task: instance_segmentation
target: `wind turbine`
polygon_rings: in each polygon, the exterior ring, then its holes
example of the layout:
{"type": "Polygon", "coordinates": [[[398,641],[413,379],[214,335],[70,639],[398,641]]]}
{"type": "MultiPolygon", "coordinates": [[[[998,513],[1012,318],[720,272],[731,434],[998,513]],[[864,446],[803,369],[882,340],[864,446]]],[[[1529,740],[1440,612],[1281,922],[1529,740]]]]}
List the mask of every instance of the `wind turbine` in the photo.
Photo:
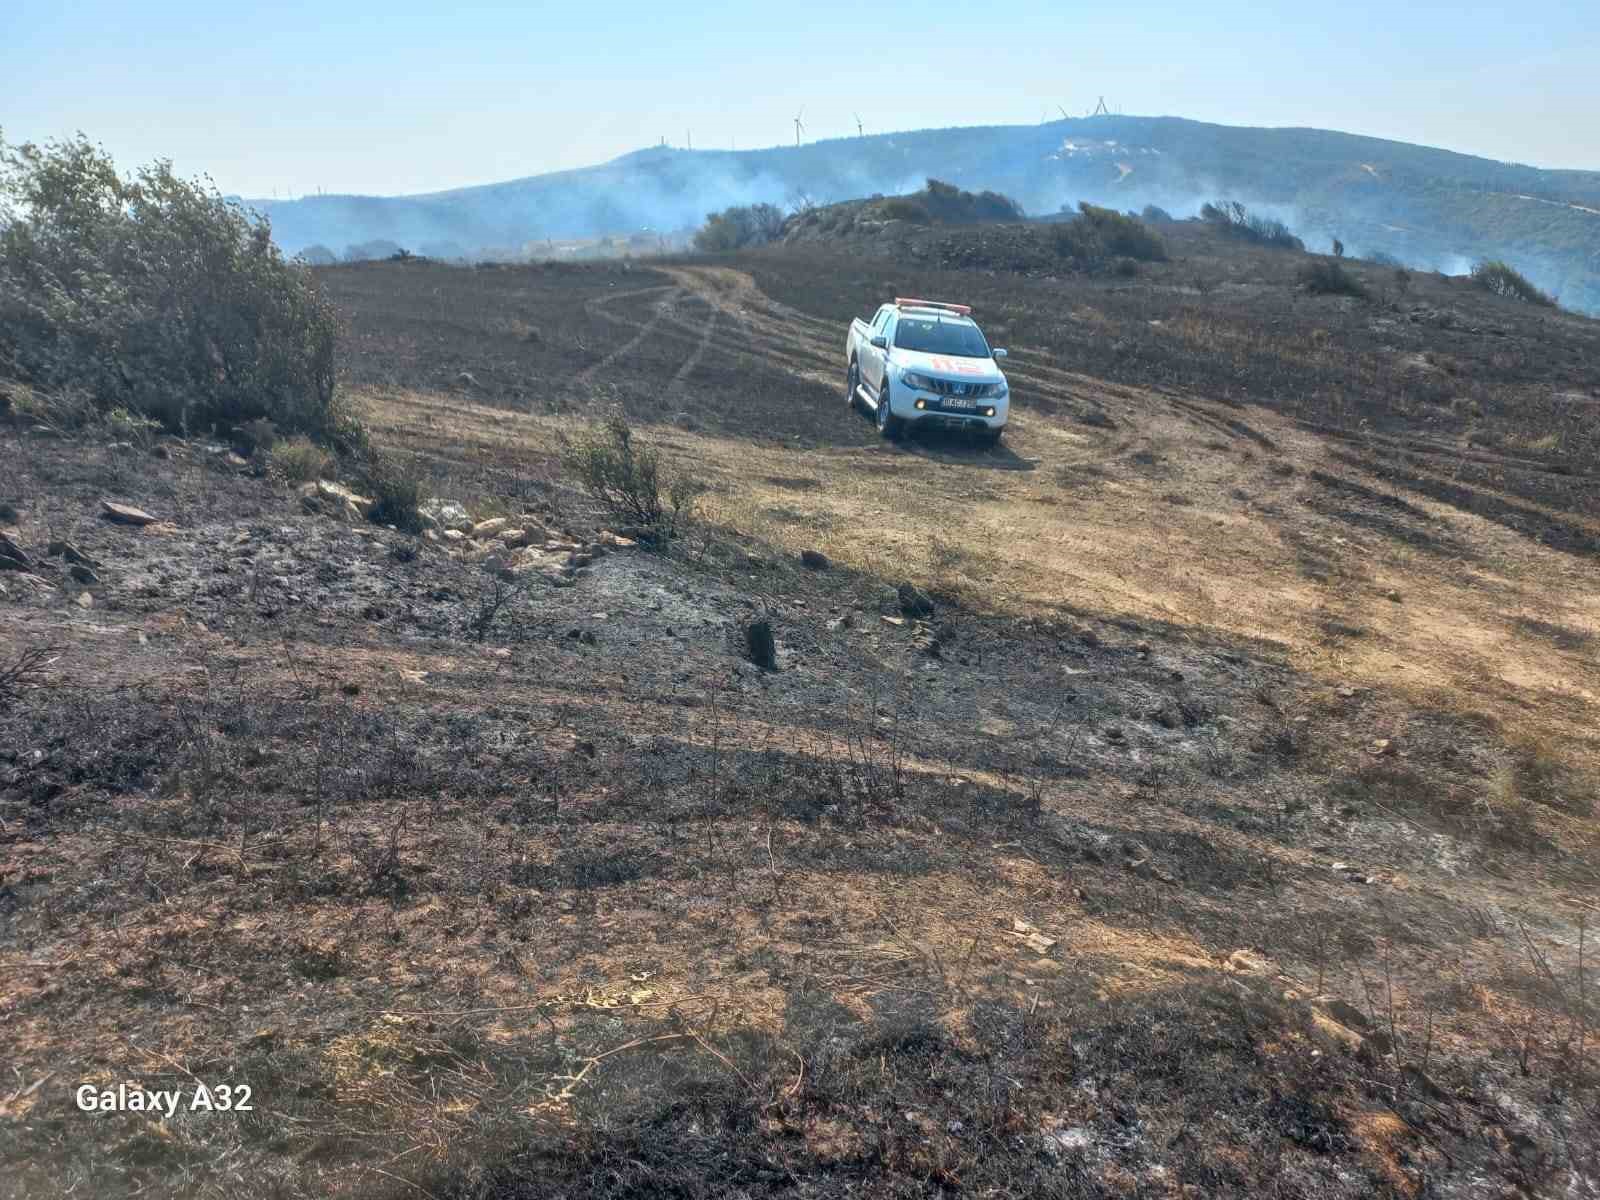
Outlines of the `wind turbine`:
{"type": "Polygon", "coordinates": [[[802,121],[803,107],[793,119],[795,127],[796,147],[798,148],[801,143],[801,135],[804,127],[802,121]]]}
{"type": "Polygon", "coordinates": [[[864,136],[862,122],[859,113],[854,114],[858,130],[858,137],[864,136]]]}

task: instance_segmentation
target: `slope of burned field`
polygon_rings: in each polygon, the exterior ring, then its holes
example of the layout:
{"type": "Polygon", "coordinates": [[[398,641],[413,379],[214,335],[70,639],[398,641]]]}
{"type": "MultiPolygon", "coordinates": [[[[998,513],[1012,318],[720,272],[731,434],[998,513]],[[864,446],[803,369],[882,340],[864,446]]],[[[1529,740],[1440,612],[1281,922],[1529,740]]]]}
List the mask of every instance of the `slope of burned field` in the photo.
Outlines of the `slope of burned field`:
{"type": "MultiPolygon", "coordinates": [[[[1600,321],[1489,297],[1463,278],[1404,272],[1359,262],[1344,265],[1368,290],[1369,298],[1311,296],[1298,285],[1298,269],[1310,256],[1226,242],[1195,224],[1162,224],[1173,261],[1140,265],[1135,277],[1094,277],[1059,269],[1006,270],[1014,254],[1003,249],[992,263],[964,252],[961,271],[942,268],[938,255],[873,254],[870,243],[832,254],[825,245],[775,248],[747,256],[747,270],[770,297],[816,317],[862,315],[896,291],[947,295],[975,304],[993,341],[1019,353],[1012,365],[1025,386],[1035,374],[1062,370],[1195,398],[1273,409],[1319,431],[1422,457],[1430,474],[1470,477],[1477,492],[1498,491],[1526,504],[1600,520],[1596,465],[1600,458],[1600,321]]],[[[941,235],[975,244],[1042,235],[1028,228],[1000,226],[941,235]]]]}
{"type": "MultiPolygon", "coordinates": [[[[0,597],[0,669],[46,647],[28,670],[0,673],[0,1000],[15,1081],[0,1092],[0,1195],[867,1196],[1292,1195],[1581,1194],[1600,1169],[1594,937],[1599,591],[1589,550],[1549,530],[1591,528],[1570,453],[1507,415],[1517,395],[1570,386],[1587,327],[1498,315],[1525,355],[1483,386],[1480,418],[1403,404],[1373,321],[1395,313],[1275,293],[1270,261],[1189,258],[1232,281],[1202,290],[1153,270],[1132,281],[1028,280],[789,252],[628,268],[468,270],[402,262],[324,272],[349,324],[346,385],[377,443],[474,516],[505,519],[457,540],[344,524],[222,445],[0,434],[19,552],[0,597]],[[969,298],[1013,358],[1017,419],[1000,449],[932,436],[885,444],[841,394],[844,322],[899,287],[969,298]],[[695,517],[658,552],[600,536],[611,518],[560,467],[560,437],[619,404],[671,472],[700,483],[695,517]],[[255,1087],[252,1116],[86,1117],[72,1100],[79,1083],[188,1087],[196,1078],[255,1087]],[[489,539],[512,526],[578,549],[557,577],[511,573],[489,539]],[[1258,352],[1305,392],[1229,371],[1250,312],[1278,322],[1258,352]],[[775,671],[747,661],[748,625],[762,618],[776,635],[775,671]],[[159,520],[140,530],[101,517],[103,497],[138,503],[159,520]],[[1166,344],[1187,311],[1224,333],[1166,344]],[[1304,355],[1330,329],[1329,382],[1304,355]]],[[[1415,302],[1439,306],[1456,285],[1423,280],[1415,302]]]]}

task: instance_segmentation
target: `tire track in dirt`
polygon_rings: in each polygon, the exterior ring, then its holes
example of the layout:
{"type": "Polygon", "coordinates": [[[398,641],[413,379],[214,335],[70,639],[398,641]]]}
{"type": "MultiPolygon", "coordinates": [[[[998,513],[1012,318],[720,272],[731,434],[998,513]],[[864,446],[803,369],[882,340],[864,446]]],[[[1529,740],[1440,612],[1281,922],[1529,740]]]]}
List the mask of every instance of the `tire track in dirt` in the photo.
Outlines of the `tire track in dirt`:
{"type": "Polygon", "coordinates": [[[591,311],[605,318],[638,329],[633,337],[598,361],[579,371],[575,379],[579,384],[586,383],[595,375],[632,351],[648,339],[669,315],[670,305],[684,291],[681,287],[668,286],[664,288],[640,289],[632,292],[620,293],[591,302],[589,306],[591,311]],[[668,294],[656,303],[652,316],[641,325],[604,312],[605,304],[628,297],[649,294],[664,289],[668,294]]]}
{"type": "Polygon", "coordinates": [[[1270,438],[1237,419],[1208,412],[1200,404],[1168,396],[1167,401],[1170,407],[1204,427],[1223,434],[1232,440],[1247,439],[1265,450],[1276,452],[1279,446],[1270,438]]]}
{"type": "Polygon", "coordinates": [[[646,287],[611,293],[585,301],[585,308],[592,313],[617,323],[632,325],[636,327],[639,323],[609,313],[605,311],[610,304],[620,301],[674,290],[679,286],[675,284],[659,284],[646,287]]]}
{"type": "Polygon", "coordinates": [[[738,356],[765,367],[782,369],[793,377],[830,388],[838,385],[842,372],[821,320],[798,312],[764,295],[749,276],[728,268],[694,267],[669,269],[669,274],[744,332],[743,344],[734,351],[738,356]]]}
{"type": "MultiPolygon", "coordinates": [[[[691,354],[672,376],[668,386],[669,390],[687,389],[686,379],[700,363],[712,341],[720,314],[717,308],[711,306],[708,316],[702,324],[699,334],[699,339],[691,354]]],[[[674,320],[681,327],[688,328],[690,323],[674,320]]]]}

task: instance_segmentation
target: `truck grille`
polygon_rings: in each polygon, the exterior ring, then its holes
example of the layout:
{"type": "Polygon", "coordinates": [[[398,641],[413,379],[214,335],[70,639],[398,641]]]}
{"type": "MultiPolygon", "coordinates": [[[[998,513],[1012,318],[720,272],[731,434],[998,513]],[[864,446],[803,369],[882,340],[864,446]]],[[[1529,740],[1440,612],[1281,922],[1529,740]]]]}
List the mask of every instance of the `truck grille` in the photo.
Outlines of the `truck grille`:
{"type": "Polygon", "coordinates": [[[979,383],[968,383],[932,378],[932,390],[938,394],[955,397],[968,398],[977,398],[985,395],[988,385],[979,383]]]}

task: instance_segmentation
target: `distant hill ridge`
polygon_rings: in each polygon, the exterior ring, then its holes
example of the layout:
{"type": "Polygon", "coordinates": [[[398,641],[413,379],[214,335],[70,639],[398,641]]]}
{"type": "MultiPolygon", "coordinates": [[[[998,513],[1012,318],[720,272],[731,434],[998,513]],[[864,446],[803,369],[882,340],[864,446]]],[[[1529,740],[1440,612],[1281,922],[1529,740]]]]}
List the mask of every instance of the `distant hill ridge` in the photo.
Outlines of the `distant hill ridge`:
{"type": "Polygon", "coordinates": [[[707,213],[733,204],[819,202],[917,191],[930,175],[972,190],[993,189],[1015,198],[1030,214],[1049,213],[1084,200],[1125,210],[1153,203],[1183,217],[1208,199],[1234,198],[1285,222],[1315,250],[1339,237],[1354,255],[1383,251],[1416,266],[1459,274],[1479,258],[1506,258],[1570,307],[1600,314],[1600,171],[1546,170],[1394,141],[1316,129],[1231,127],[1168,117],[1099,116],[1033,125],[939,129],[838,139],[751,151],[690,151],[661,147],[637,151],[596,166],[429,194],[397,197],[325,196],[251,203],[271,217],[278,241],[291,252],[318,243],[339,251],[354,243],[387,238],[419,252],[449,246],[469,255],[554,239],[677,230],[698,225],[707,213]]]}

